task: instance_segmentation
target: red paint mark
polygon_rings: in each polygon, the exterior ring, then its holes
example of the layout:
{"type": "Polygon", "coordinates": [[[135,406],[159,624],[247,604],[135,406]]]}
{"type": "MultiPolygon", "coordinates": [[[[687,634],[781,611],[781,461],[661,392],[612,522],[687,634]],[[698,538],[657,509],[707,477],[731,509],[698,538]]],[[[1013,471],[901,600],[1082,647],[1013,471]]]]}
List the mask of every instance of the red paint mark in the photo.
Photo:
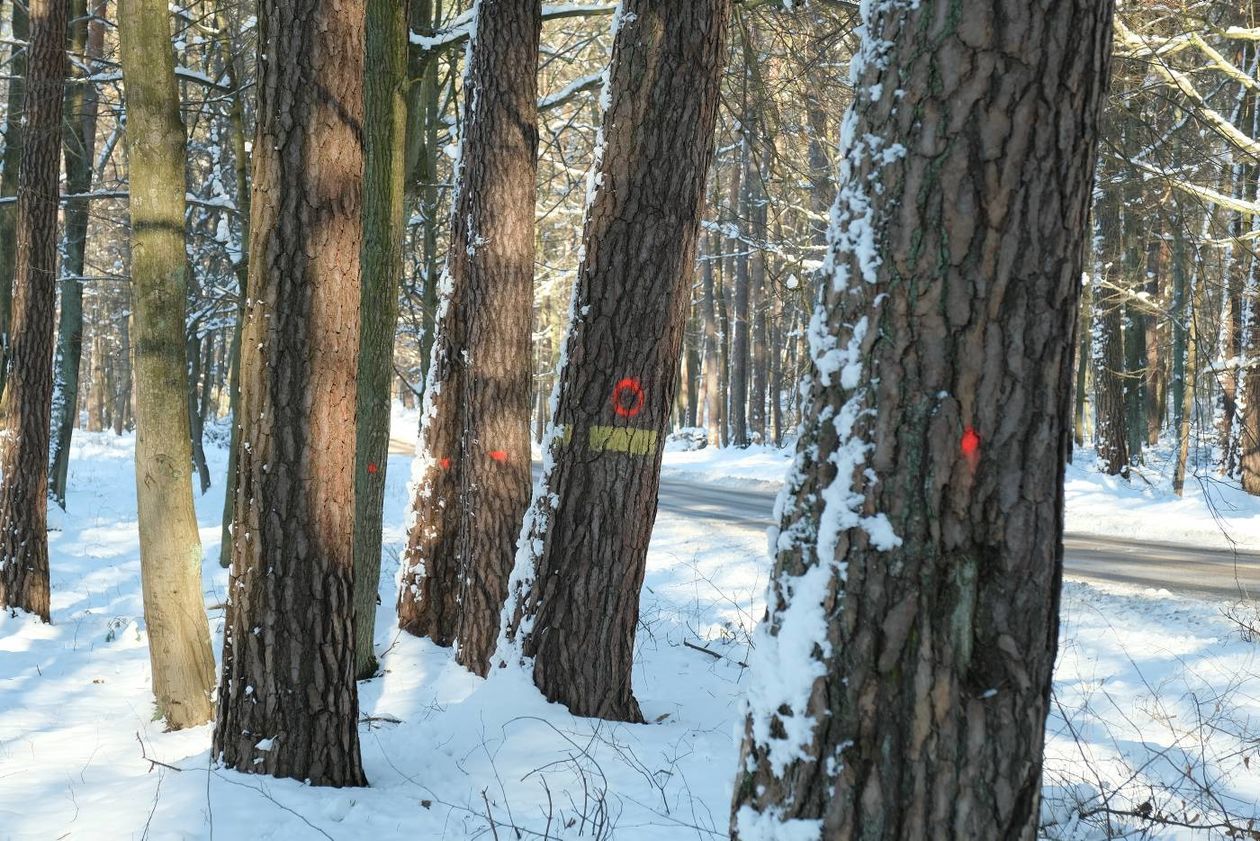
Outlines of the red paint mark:
{"type": "Polygon", "coordinates": [[[442,457],[439,461],[439,465],[441,469],[446,470],[450,468],[451,464],[451,459],[448,457],[442,457]]]}
{"type": "Polygon", "coordinates": [[[374,474],[378,472],[378,467],[376,463],[369,463],[366,469],[369,474],[374,474]]]}
{"type": "Polygon", "coordinates": [[[638,378],[624,378],[617,383],[612,392],[612,402],[615,413],[622,417],[633,417],[640,413],[644,405],[645,399],[644,391],[638,378]]]}
{"type": "Polygon", "coordinates": [[[960,443],[961,453],[969,459],[973,459],[978,454],[980,443],[980,438],[972,426],[965,427],[960,443]]]}
{"type": "Polygon", "coordinates": [[[501,450],[494,450],[487,453],[495,462],[506,463],[508,459],[508,452],[501,450]]]}

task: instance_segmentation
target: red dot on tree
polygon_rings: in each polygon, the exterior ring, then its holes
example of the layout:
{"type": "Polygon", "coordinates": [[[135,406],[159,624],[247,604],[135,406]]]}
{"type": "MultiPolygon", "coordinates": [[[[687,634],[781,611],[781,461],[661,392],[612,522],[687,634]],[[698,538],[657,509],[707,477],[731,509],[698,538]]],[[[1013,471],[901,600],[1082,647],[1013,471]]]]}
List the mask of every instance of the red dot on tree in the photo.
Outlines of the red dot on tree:
{"type": "Polygon", "coordinates": [[[439,465],[441,469],[446,470],[450,468],[451,464],[451,459],[448,457],[442,457],[439,461],[439,465]]]}
{"type": "Polygon", "coordinates": [[[960,446],[961,451],[966,457],[971,457],[977,454],[980,446],[980,438],[972,426],[967,426],[964,431],[961,439],[960,446]]]}
{"type": "Polygon", "coordinates": [[[378,472],[378,467],[376,463],[369,463],[366,469],[369,474],[374,474],[378,472]]]}
{"type": "Polygon", "coordinates": [[[508,452],[501,450],[493,450],[488,453],[489,457],[497,462],[504,463],[508,461],[508,452]]]}

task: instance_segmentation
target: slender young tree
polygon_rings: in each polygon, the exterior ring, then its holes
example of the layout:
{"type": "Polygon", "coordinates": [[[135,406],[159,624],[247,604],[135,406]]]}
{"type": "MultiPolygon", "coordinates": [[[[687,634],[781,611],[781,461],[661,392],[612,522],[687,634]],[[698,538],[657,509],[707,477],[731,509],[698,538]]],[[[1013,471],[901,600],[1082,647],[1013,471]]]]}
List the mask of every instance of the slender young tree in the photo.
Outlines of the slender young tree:
{"type": "Polygon", "coordinates": [[[421,446],[415,467],[416,487],[399,608],[400,626],[446,646],[459,639],[459,661],[472,670],[484,675],[494,646],[521,520],[529,501],[531,332],[537,132],[537,60],[542,8],[537,0],[477,0],[464,89],[463,145],[457,171],[459,194],[452,206],[452,232],[422,415],[421,446]]]}
{"type": "Polygon", "coordinates": [[[355,414],[359,325],[363,158],[364,0],[262,0],[259,5],[259,62],[247,314],[242,343],[240,414],[241,432],[232,565],[213,754],[238,771],[309,780],[313,785],[363,786],[358,733],[358,702],[354,668],[353,549],[355,414]]]}
{"type": "Polygon", "coordinates": [[[377,670],[373,644],[382,548],[382,520],[390,430],[394,343],[398,312],[399,283],[403,272],[402,246],[407,62],[407,3],[396,0],[368,0],[366,26],[367,60],[364,90],[365,146],[360,351],[358,377],[355,482],[355,599],[356,675],[363,679],[377,670]]]}
{"type": "Polygon", "coordinates": [[[863,5],[863,35],[852,75],[857,96],[841,128],[843,162],[819,301],[809,331],[813,363],[806,414],[794,468],[783,490],[767,618],[757,635],[748,689],[749,713],[734,795],[732,838],[933,839],[1032,841],[1037,836],[1044,731],[1056,645],[1063,517],[1062,467],[1070,439],[1073,342],[1098,124],[1108,69],[1112,5],[1084,0],[997,0],[960,4],[892,0],[863,5]]]}
{"type": "Polygon", "coordinates": [[[202,550],[192,492],[192,463],[188,427],[184,345],[187,257],[185,251],[185,132],[181,117],[168,5],[164,0],[119,0],[118,14],[127,114],[126,144],[128,153],[131,230],[131,291],[136,324],[135,336],[136,438],[135,460],[142,585],[157,710],[173,730],[196,726],[213,718],[214,661],[201,587],[202,550]]]}
{"type": "MultiPolygon", "coordinates": [[[[54,368],[55,374],[50,469],[50,496],[64,509],[72,433],[78,421],[78,399],[83,327],[83,283],[89,216],[89,199],[82,197],[67,200],[64,213],[65,227],[65,254],[61,274],[61,300],[54,368]]],[[[64,120],[65,124],[63,141],[67,192],[72,196],[82,196],[91,189],[97,124],[98,96],[95,84],[82,82],[67,87],[64,120]]],[[[89,17],[87,0],[71,0],[69,45],[72,54],[83,55],[90,70],[96,66],[103,54],[105,1],[93,2],[93,15],[89,17]]]]}
{"type": "Polygon", "coordinates": [[[584,250],[573,294],[571,316],[547,438],[545,468],[523,529],[514,581],[524,596],[523,615],[515,635],[533,664],[534,682],[548,699],[564,702],[574,714],[629,721],[643,720],[631,687],[632,654],[648,543],[656,513],[663,443],[678,385],[678,360],[689,306],[701,208],[712,148],[730,0],[626,0],[614,20],[615,39],[604,97],[606,103],[583,236],[584,250]]]}
{"type": "Polygon", "coordinates": [[[50,430],[57,271],[57,228],[62,117],[66,69],[67,5],[65,0],[30,0],[28,7],[30,29],[24,115],[24,135],[18,192],[15,275],[8,378],[0,405],[3,428],[0,432],[0,606],[22,609],[50,621],[50,595],[47,532],[47,464],[50,430]]]}

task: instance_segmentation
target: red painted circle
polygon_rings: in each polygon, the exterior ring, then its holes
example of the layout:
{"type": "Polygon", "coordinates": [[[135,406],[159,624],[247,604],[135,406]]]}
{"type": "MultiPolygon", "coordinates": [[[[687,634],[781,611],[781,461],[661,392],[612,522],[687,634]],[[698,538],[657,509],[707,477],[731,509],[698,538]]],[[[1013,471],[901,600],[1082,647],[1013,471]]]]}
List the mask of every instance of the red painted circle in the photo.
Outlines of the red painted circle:
{"type": "Polygon", "coordinates": [[[616,414],[623,417],[633,417],[640,413],[644,405],[645,399],[644,391],[637,378],[624,378],[615,385],[612,394],[611,401],[616,414]],[[630,401],[628,404],[625,396],[628,392],[630,396],[630,401]]]}
{"type": "Polygon", "coordinates": [[[370,474],[375,474],[378,470],[378,466],[374,463],[369,463],[367,466],[367,472],[370,474]]]}

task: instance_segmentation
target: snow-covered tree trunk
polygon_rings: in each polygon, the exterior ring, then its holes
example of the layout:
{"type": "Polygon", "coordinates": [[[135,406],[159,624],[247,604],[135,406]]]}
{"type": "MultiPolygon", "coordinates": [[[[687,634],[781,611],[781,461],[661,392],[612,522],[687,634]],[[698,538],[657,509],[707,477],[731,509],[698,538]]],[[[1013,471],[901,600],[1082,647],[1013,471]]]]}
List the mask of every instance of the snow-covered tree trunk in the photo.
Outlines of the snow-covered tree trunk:
{"type": "MultiPolygon", "coordinates": [[[[631,667],[648,543],[655,517],[664,439],[678,386],[678,361],[690,298],[701,209],[711,153],[730,0],[624,0],[615,17],[613,54],[602,100],[605,107],[588,197],[583,246],[545,449],[544,471],[525,522],[514,574],[514,594],[523,594],[523,615],[516,633],[526,655],[532,656],[534,681],[546,698],[564,703],[576,714],[633,722],[643,718],[631,687],[631,667]]],[[[515,619],[515,603],[505,613],[515,619]]]]}
{"type": "Polygon", "coordinates": [[[732,831],[737,839],[935,839],[1033,841],[1038,821],[1043,737],[1056,644],[1063,516],[1062,467],[1070,440],[1073,343],[1097,130],[1110,50],[1111,5],[1084,0],[956,3],[884,0],[863,4],[863,37],[853,71],[856,99],[842,128],[843,161],[818,306],[809,329],[813,369],[806,385],[809,401],[796,458],[778,505],[780,519],[766,620],[756,636],[748,685],[749,711],[733,804],[732,831]]]}

